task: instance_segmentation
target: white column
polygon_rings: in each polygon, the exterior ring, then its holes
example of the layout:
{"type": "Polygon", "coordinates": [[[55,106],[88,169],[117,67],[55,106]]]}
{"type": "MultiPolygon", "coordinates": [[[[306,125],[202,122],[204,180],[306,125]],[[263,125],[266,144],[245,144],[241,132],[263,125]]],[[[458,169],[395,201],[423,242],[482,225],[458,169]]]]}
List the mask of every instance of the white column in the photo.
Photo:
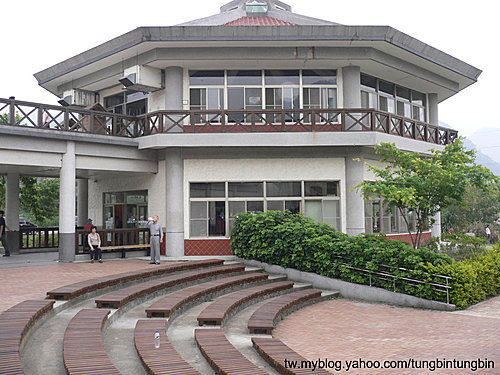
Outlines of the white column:
{"type": "MultiPolygon", "coordinates": [[[[343,101],[343,108],[350,109],[361,108],[361,104],[360,67],[351,65],[342,68],[342,79],[343,101]]],[[[346,130],[361,130],[361,124],[354,122],[360,118],[360,114],[353,114],[352,117],[348,116],[346,118],[344,126],[346,130]]]]}
{"type": "MultiPolygon", "coordinates": [[[[165,80],[164,84],[165,88],[165,110],[183,110],[183,69],[180,67],[173,66],[165,68],[165,80]]],[[[173,121],[165,120],[164,127],[169,132],[182,132],[181,127],[177,126],[172,126],[173,121]]],[[[181,117],[171,116],[175,119],[181,117]]]]}
{"type": "Polygon", "coordinates": [[[19,174],[13,173],[9,173],[6,177],[6,188],[5,197],[6,203],[5,212],[7,228],[11,228],[12,232],[7,232],[7,237],[9,248],[11,253],[17,253],[19,249],[19,225],[20,203],[20,188],[19,186],[20,178],[19,174]]]}
{"type": "Polygon", "coordinates": [[[357,235],[365,232],[364,204],[364,200],[360,192],[353,188],[364,180],[364,160],[360,150],[358,154],[353,150],[345,156],[346,182],[346,231],[348,235],[357,235]],[[352,160],[359,157],[360,161],[352,160]]]}
{"type": "Polygon", "coordinates": [[[77,206],[78,226],[82,226],[85,225],[86,221],[89,217],[88,216],[88,179],[77,179],[77,206]]]}
{"type": "Polygon", "coordinates": [[[166,255],[172,257],[179,257],[184,256],[184,190],[183,183],[184,173],[181,149],[174,148],[165,150],[166,182],[166,211],[167,215],[166,220],[166,255]]]}
{"type": "Polygon", "coordinates": [[[76,173],[75,142],[67,142],[67,147],[66,152],[62,157],[62,163],[60,173],[59,226],[59,260],[63,262],[71,262],[75,260],[75,221],[76,205],[75,201],[76,191],[76,173]]]}
{"type": "MultiPolygon", "coordinates": [[[[433,125],[439,126],[438,105],[438,95],[434,93],[428,95],[429,121],[429,123],[433,125]]],[[[433,218],[435,221],[431,229],[431,235],[434,237],[441,237],[441,216],[439,211],[433,218]]]]}

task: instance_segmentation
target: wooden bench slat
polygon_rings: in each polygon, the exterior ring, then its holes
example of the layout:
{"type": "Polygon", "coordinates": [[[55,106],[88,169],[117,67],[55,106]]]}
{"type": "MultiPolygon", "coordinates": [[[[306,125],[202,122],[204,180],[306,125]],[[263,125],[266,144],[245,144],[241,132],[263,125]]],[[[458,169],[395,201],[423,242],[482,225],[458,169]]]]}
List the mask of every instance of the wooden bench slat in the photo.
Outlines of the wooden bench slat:
{"type": "Polygon", "coordinates": [[[120,375],[120,373],[112,363],[104,347],[102,336],[102,329],[111,310],[97,309],[82,309],[71,320],[64,333],[63,350],[64,365],[69,375],[90,375],[94,374],[111,375],[120,375]]]}
{"type": "Polygon", "coordinates": [[[24,337],[33,324],[45,314],[52,310],[55,301],[47,300],[28,300],[20,303],[8,309],[0,314],[0,374],[4,375],[17,374],[24,374],[19,351],[21,343],[24,337]]]}
{"type": "MultiPolygon", "coordinates": [[[[312,368],[291,369],[291,368],[285,366],[285,359],[288,361],[294,361],[299,365],[307,363],[307,360],[289,347],[280,340],[275,338],[259,338],[253,337],[252,340],[253,345],[257,352],[272,366],[281,374],[290,375],[310,375],[312,372],[312,368]]],[[[315,368],[314,374],[323,375],[331,375],[331,373],[321,368],[315,368]]]]}
{"type": "Polygon", "coordinates": [[[276,298],[266,303],[260,307],[253,313],[248,322],[248,329],[251,334],[272,334],[276,320],[279,319],[280,315],[294,306],[313,299],[321,297],[321,290],[308,289],[287,294],[276,298]]]}
{"type": "Polygon", "coordinates": [[[200,350],[211,366],[217,373],[229,375],[242,375],[246,374],[259,375],[267,374],[250,361],[227,340],[222,329],[195,329],[195,339],[200,350]]]}
{"type": "Polygon", "coordinates": [[[137,284],[111,292],[102,296],[95,300],[98,308],[119,308],[123,305],[133,300],[152,293],[156,291],[184,283],[210,277],[244,271],[245,266],[239,265],[232,266],[220,266],[194,270],[167,276],[137,284]]]}
{"type": "Polygon", "coordinates": [[[200,313],[197,318],[199,325],[201,326],[206,324],[221,325],[228,315],[240,306],[257,298],[271,294],[280,291],[292,288],[293,286],[293,282],[283,281],[258,286],[241,290],[219,297],[202,311],[200,313]]]}
{"type": "Polygon", "coordinates": [[[184,360],[169,341],[165,333],[166,329],[166,320],[139,320],[136,325],[134,335],[135,346],[140,359],[151,375],[155,375],[159,374],[166,375],[201,375],[198,371],[191,366],[188,362],[184,360]],[[154,334],[156,330],[160,330],[160,348],[154,348],[154,334]]]}
{"type": "Polygon", "coordinates": [[[191,269],[214,266],[223,264],[224,260],[214,259],[209,260],[191,261],[164,265],[145,270],[133,271],[97,278],[86,280],[61,287],[47,292],[48,298],[59,300],[70,300],[86,293],[92,292],[106,287],[115,285],[126,282],[138,280],[158,275],[166,274],[191,269]]]}

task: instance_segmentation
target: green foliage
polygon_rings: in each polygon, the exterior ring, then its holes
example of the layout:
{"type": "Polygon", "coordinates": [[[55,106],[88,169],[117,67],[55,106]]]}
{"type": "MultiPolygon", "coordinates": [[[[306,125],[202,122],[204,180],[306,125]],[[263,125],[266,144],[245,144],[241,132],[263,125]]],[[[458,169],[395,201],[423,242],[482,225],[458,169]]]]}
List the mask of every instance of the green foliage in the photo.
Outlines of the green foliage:
{"type": "Polygon", "coordinates": [[[441,213],[441,218],[443,230],[446,231],[453,227],[455,231],[466,232],[471,232],[478,228],[482,229],[479,234],[484,237],[485,236],[484,229],[485,226],[494,222],[500,216],[500,184],[490,186],[492,188],[486,190],[471,186],[467,186],[464,193],[462,201],[444,208],[441,213]]]}
{"type": "Polygon", "coordinates": [[[357,186],[366,198],[383,197],[390,207],[396,207],[405,218],[404,211],[411,211],[415,213],[417,234],[413,244],[415,248],[420,246],[422,232],[428,229],[433,223],[432,217],[443,208],[461,201],[467,186],[474,186],[485,191],[489,190],[499,180],[487,168],[475,164],[475,151],[466,151],[460,138],[445,147],[443,151],[430,150],[430,156],[423,156],[417,152],[412,153],[400,150],[393,143],[383,143],[375,147],[376,153],[385,167],[368,166],[376,176],[376,181],[364,181],[357,186]]]}
{"type": "MultiPolygon", "coordinates": [[[[46,178],[38,180],[36,178],[23,176],[20,180],[20,192],[21,216],[25,216],[28,220],[34,222],[39,226],[51,226],[58,225],[59,184],[59,179],[46,178]]],[[[0,208],[4,210],[5,204],[5,177],[0,176],[0,208]]]]}
{"type": "Polygon", "coordinates": [[[452,287],[450,296],[451,300],[459,309],[481,301],[489,297],[499,295],[500,293],[500,244],[496,244],[492,249],[486,250],[485,253],[463,261],[447,264],[443,263],[434,265],[428,264],[427,268],[429,272],[451,276],[451,285],[452,287]]]}
{"type": "MultiPolygon", "coordinates": [[[[428,263],[432,264],[451,263],[453,259],[426,249],[415,249],[400,241],[387,241],[384,235],[370,235],[350,236],[336,231],[328,225],[316,222],[309,218],[286,211],[269,211],[257,214],[247,213],[239,214],[232,231],[231,244],[234,254],[243,258],[251,259],[340,279],[350,282],[372,285],[394,290],[393,281],[357,271],[351,267],[378,272],[388,272],[399,277],[407,277],[427,281],[435,281],[432,276],[426,273],[428,263]],[[397,266],[407,270],[396,269],[397,266]]],[[[396,282],[397,291],[425,298],[434,299],[442,298],[427,286],[410,286],[396,282]]]]}
{"type": "Polygon", "coordinates": [[[475,237],[461,233],[456,233],[452,234],[447,234],[442,236],[440,242],[439,238],[433,238],[427,246],[429,248],[434,251],[444,253],[457,260],[469,259],[485,253],[486,249],[486,240],[483,238],[475,237]]]}

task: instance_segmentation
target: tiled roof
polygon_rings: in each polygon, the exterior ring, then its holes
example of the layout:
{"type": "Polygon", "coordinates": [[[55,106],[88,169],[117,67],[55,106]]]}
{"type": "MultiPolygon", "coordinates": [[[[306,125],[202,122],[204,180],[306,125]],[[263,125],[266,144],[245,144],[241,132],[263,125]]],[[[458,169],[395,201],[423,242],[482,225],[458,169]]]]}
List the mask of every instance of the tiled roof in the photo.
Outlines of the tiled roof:
{"type": "Polygon", "coordinates": [[[257,17],[255,16],[245,16],[225,24],[229,26],[271,26],[290,25],[295,26],[296,24],[280,20],[275,18],[264,16],[257,17]]]}

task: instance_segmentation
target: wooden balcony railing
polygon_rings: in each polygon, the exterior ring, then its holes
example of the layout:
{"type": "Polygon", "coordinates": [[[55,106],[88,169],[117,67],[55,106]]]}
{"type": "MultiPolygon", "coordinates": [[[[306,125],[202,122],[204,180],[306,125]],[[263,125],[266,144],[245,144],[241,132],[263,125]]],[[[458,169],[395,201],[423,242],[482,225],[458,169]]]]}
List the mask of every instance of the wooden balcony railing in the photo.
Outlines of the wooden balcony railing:
{"type": "Polygon", "coordinates": [[[372,109],[315,109],[241,110],[192,110],[182,111],[162,110],[138,116],[129,116],[104,112],[18,101],[12,98],[0,100],[0,125],[23,126],[46,129],[134,138],[148,135],[164,133],[227,133],[270,132],[358,132],[363,131],[380,132],[442,145],[450,144],[458,137],[458,131],[437,126],[385,112],[372,109]]]}

